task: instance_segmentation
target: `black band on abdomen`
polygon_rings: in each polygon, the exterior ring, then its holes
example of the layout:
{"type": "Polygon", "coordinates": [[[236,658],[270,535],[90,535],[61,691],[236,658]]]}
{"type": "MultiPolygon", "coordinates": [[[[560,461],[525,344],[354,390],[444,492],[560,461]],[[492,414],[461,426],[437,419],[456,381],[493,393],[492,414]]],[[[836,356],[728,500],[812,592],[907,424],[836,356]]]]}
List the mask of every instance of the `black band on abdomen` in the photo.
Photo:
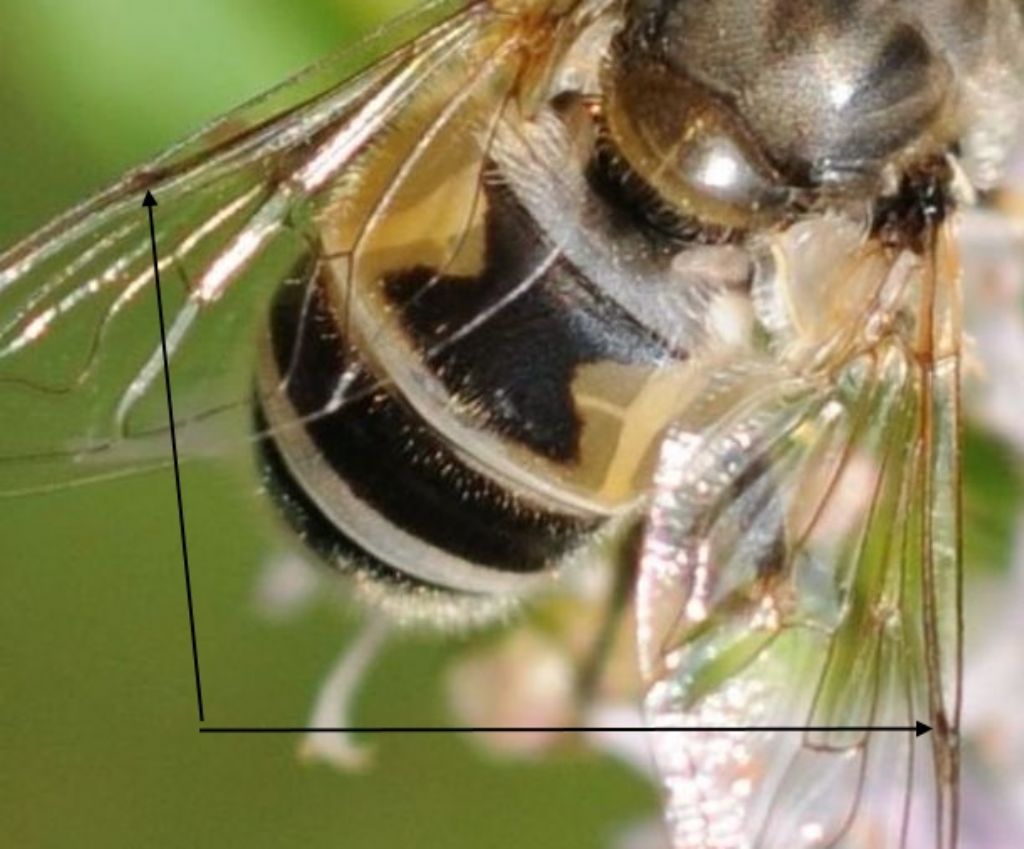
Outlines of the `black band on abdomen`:
{"type": "Polygon", "coordinates": [[[307,286],[282,286],[272,307],[269,345],[260,382],[260,413],[268,433],[262,449],[274,490],[309,516],[302,529],[320,552],[342,553],[355,549],[381,566],[419,582],[472,592],[487,584],[487,572],[525,576],[551,568],[594,523],[541,509],[466,465],[454,449],[407,405],[357,363],[319,284],[312,280],[307,286]],[[328,412],[341,375],[355,366],[359,374],[346,389],[347,401],[328,412]],[[479,574],[469,587],[465,579],[474,569],[479,574]],[[388,529],[390,540],[382,540],[381,527],[388,529]],[[444,562],[446,557],[459,561],[458,567],[444,562]],[[380,555],[393,546],[398,553],[380,555]]]}

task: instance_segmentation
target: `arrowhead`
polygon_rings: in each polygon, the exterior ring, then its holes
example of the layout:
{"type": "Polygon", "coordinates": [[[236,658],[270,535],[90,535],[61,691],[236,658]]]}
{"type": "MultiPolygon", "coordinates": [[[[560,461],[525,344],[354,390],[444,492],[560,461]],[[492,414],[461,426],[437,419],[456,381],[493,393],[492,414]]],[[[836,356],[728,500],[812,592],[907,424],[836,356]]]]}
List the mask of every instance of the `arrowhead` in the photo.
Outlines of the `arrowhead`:
{"type": "Polygon", "coordinates": [[[930,726],[920,721],[916,721],[915,726],[915,737],[920,737],[925,734],[926,734],[933,730],[930,726]]]}
{"type": "Polygon", "coordinates": [[[144,200],[142,204],[143,207],[150,208],[157,206],[158,204],[151,191],[147,191],[144,200]]]}

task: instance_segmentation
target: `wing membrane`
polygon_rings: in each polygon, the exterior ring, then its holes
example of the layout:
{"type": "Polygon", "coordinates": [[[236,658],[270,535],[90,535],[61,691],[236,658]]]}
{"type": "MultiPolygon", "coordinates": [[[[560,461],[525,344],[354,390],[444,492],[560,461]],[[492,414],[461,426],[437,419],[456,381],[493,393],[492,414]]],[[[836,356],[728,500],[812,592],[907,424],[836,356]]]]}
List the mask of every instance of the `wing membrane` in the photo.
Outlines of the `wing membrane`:
{"type": "Polygon", "coordinates": [[[396,208],[413,203],[458,155],[458,167],[482,171],[490,135],[523,59],[516,49],[523,22],[478,2],[453,15],[457,3],[435,2],[412,20],[361,47],[358,58],[372,55],[410,29],[449,14],[449,18],[340,86],[352,65],[351,55],[319,66],[281,89],[223,119],[0,257],[0,407],[3,419],[22,423],[0,435],[0,492],[15,493],[133,471],[166,462],[165,423],[147,217],[140,204],[146,189],[158,197],[157,230],[182,445],[186,453],[202,453],[247,431],[256,333],[271,294],[285,281],[306,284],[329,263],[349,280],[373,273],[374,260],[389,240],[385,219],[394,220],[396,208]]]}
{"type": "MultiPolygon", "coordinates": [[[[913,331],[892,323],[867,345],[862,330],[819,357],[759,358],[751,353],[718,370],[695,402],[683,412],[663,448],[643,552],[638,596],[641,655],[649,688],[645,706],[654,728],[817,727],[817,731],[659,731],[652,736],[676,847],[786,849],[793,847],[949,847],[955,845],[959,657],[958,354],[949,348],[949,292],[938,293],[932,260],[910,277],[906,296],[916,304],[913,331]],[[932,736],[916,740],[913,732],[864,731],[865,726],[913,727],[918,719],[936,728],[932,736]]],[[[883,299],[871,293],[862,306],[876,310],[883,299]]]]}

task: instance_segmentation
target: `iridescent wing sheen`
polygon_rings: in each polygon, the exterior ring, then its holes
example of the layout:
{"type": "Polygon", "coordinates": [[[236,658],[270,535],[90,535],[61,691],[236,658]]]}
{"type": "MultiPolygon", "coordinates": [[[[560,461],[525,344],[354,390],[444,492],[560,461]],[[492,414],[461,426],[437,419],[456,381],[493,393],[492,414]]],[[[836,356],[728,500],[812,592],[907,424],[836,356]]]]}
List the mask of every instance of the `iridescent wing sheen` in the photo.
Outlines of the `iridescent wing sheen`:
{"type": "MultiPolygon", "coordinates": [[[[215,445],[254,436],[249,422],[256,332],[272,293],[289,280],[303,281],[327,264],[350,276],[394,235],[395,213],[438,185],[452,163],[482,175],[492,128],[511,97],[529,97],[526,42],[547,3],[517,3],[502,11],[493,3],[436,1],[340,57],[324,63],[217,122],[0,256],[0,419],[18,424],[0,431],[0,494],[16,494],[133,472],[167,463],[166,423],[147,218],[140,201],[148,189],[157,197],[156,221],[180,441],[186,455],[216,450],[215,445]],[[364,71],[351,73],[383,53],[364,71]]],[[[534,40],[530,66],[543,65],[544,53],[534,40]]],[[[541,31],[561,31],[546,19],[541,31]]]]}
{"type": "Polygon", "coordinates": [[[763,278],[755,294],[772,357],[750,349],[723,357],[690,395],[662,449],[641,555],[638,594],[639,645],[646,684],[646,719],[655,728],[802,727],[933,726],[933,734],[917,739],[912,731],[652,731],[674,847],[742,849],[952,847],[956,839],[960,662],[959,371],[957,279],[948,233],[942,232],[924,260],[863,247],[845,265],[834,253],[815,296],[781,274],[763,278]],[[799,295],[819,298],[808,306],[799,295]]]}

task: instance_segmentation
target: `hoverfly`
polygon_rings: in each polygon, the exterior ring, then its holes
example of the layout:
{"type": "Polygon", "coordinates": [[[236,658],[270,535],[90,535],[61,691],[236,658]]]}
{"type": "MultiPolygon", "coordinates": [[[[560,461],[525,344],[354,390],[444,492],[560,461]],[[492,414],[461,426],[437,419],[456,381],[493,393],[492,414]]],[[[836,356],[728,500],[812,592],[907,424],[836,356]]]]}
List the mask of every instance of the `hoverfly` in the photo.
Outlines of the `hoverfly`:
{"type": "Polygon", "coordinates": [[[250,443],[276,504],[300,537],[386,611],[437,622],[483,619],[541,591],[572,563],[603,558],[635,578],[634,597],[646,716],[675,848],[953,846],[957,843],[961,637],[960,456],[961,333],[957,214],[996,187],[1024,113],[1024,11],[1015,0],[832,3],[816,0],[436,0],[381,38],[418,33],[349,78],[341,61],[329,61],[217,122],[0,256],[0,393],[3,490],[9,494],[75,484],[167,463],[160,353],[141,294],[153,284],[143,192],[158,196],[161,272],[175,290],[168,336],[183,448],[201,452],[217,441],[250,443]],[[935,729],[926,743],[849,728],[913,724],[920,718],[935,729]],[[737,726],[823,727],[815,732],[672,730],[737,726]]]}

